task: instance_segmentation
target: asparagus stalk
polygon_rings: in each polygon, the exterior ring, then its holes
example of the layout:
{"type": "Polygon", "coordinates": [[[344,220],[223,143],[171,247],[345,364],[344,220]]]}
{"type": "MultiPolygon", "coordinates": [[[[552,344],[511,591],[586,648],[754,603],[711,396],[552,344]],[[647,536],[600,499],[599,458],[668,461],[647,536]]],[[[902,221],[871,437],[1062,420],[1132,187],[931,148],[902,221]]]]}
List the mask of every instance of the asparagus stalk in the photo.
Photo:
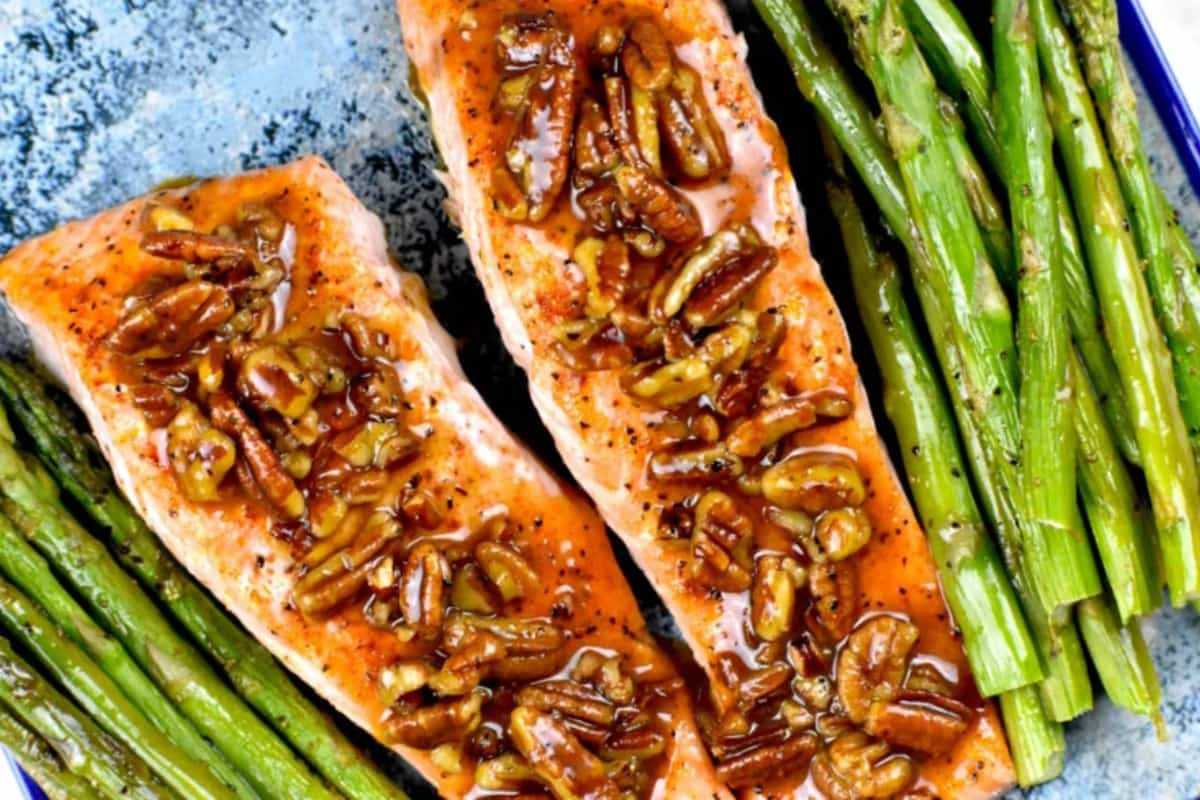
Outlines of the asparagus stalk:
{"type": "Polygon", "coordinates": [[[91,659],[120,692],[136,706],[137,714],[157,726],[175,747],[154,751],[164,755],[162,763],[138,750],[139,743],[157,747],[156,743],[143,739],[135,725],[108,731],[139,754],[164,781],[186,796],[226,797],[230,793],[216,778],[225,782],[241,798],[259,797],[218,751],[213,748],[146,675],[119,642],[97,625],[61,585],[44,559],[27,543],[6,516],[0,515],[0,572],[30,598],[39,604],[53,624],[91,659]]]}
{"type": "MultiPolygon", "coordinates": [[[[840,64],[822,40],[803,4],[790,0],[754,0],[788,58],[803,94],[810,100],[865,183],[892,230],[904,245],[927,319],[944,320],[937,296],[922,277],[930,271],[926,249],[914,227],[896,162],[878,132],[863,100],[857,95],[840,64]]],[[[1070,618],[1052,625],[1023,575],[1020,560],[1020,540],[1016,500],[993,475],[981,428],[973,424],[971,398],[962,391],[962,382],[950,380],[951,400],[985,513],[999,537],[1001,551],[1035,641],[1047,679],[1038,687],[1051,717],[1059,721],[1074,718],[1091,707],[1092,700],[1086,662],[1079,637],[1070,618]]],[[[938,357],[945,375],[961,374],[959,350],[938,345],[938,357]]]]}
{"type": "Polygon", "coordinates": [[[1140,500],[1128,470],[1120,458],[1094,389],[1077,358],[1073,355],[1075,402],[1074,424],[1078,446],[1077,455],[1080,493],[1091,530],[1121,622],[1125,624],[1133,617],[1149,613],[1161,604],[1162,582],[1154,551],[1154,545],[1139,512],[1140,500]]]}
{"type": "Polygon", "coordinates": [[[0,489],[7,499],[3,508],[27,539],[50,561],[108,629],[118,637],[142,667],[183,712],[266,797],[306,798],[330,798],[334,796],[280,739],[221,681],[201,655],[177,634],[151,600],[112,558],[102,544],[88,533],[63,509],[51,477],[35,461],[23,459],[10,441],[0,440],[0,489]]]}
{"type": "Polygon", "coordinates": [[[946,95],[939,93],[939,109],[946,124],[946,140],[973,214],[998,277],[1002,284],[1009,286],[1015,285],[1017,273],[1012,234],[1003,204],[994,191],[986,173],[966,139],[965,126],[954,101],[946,95]]]}
{"type": "MultiPolygon", "coordinates": [[[[210,773],[202,762],[187,755],[140,713],[115,684],[87,655],[83,650],[58,630],[44,612],[9,583],[0,579],[0,624],[38,660],[58,685],[62,686],[85,711],[113,736],[144,761],[151,770],[183,797],[228,800],[236,796],[210,773]]],[[[6,519],[0,525],[6,529],[6,538],[17,536],[6,519]]]]}
{"type": "Polygon", "coordinates": [[[70,772],[46,740],[28,728],[6,709],[0,705],[0,743],[12,753],[24,771],[37,782],[45,795],[51,800],[98,800],[102,797],[95,788],[82,777],[70,772]]]}
{"type": "Polygon", "coordinates": [[[1028,523],[1025,529],[1026,553],[1043,549],[1045,557],[1028,557],[1032,581],[1037,589],[1054,584],[1052,574],[1037,571],[1039,566],[1052,570],[1077,565],[1094,565],[1084,531],[1071,525],[1077,517],[1075,476],[1075,436],[1072,429],[1071,376],[1067,362],[1070,345],[1063,320],[1065,303],[1060,244],[1057,227],[1052,135],[1042,99],[1036,46],[1025,0],[996,0],[994,7],[994,46],[998,91],[999,127],[1014,234],[1017,243],[1019,412],[1022,435],[1022,473],[1028,523]]]}
{"type": "Polygon", "coordinates": [[[837,176],[826,187],[846,248],[856,299],[883,377],[885,409],[897,433],[907,475],[948,602],[963,635],[964,645],[977,686],[984,696],[991,696],[1042,680],[1039,661],[1017,601],[972,495],[950,410],[903,297],[898,269],[888,254],[877,251],[840,166],[841,155],[824,128],[823,137],[837,176]]]}
{"type": "Polygon", "coordinates": [[[917,282],[927,319],[935,319],[925,295],[936,295],[945,323],[930,325],[940,352],[958,351],[955,358],[942,358],[945,378],[963,397],[962,409],[979,432],[992,479],[999,481],[1001,491],[1018,506],[1022,567],[1033,591],[1054,619],[1073,602],[1100,592],[1099,577],[1090,552],[1079,537],[1050,537],[1032,514],[1020,469],[1021,432],[1013,367],[1015,352],[1009,305],[988,259],[965,192],[952,169],[953,151],[947,144],[946,126],[937,109],[938,90],[899,12],[898,0],[833,0],[848,27],[860,61],[867,66],[883,110],[888,139],[897,158],[915,224],[928,254],[928,270],[917,282]]]}
{"type": "Polygon", "coordinates": [[[1108,599],[1102,596],[1082,601],[1076,609],[1079,627],[1087,645],[1089,654],[1109,698],[1112,702],[1137,714],[1153,718],[1160,731],[1163,725],[1160,712],[1161,690],[1158,678],[1137,621],[1122,625],[1108,599]]]}
{"type": "Polygon", "coordinates": [[[1108,335],[1130,407],[1155,516],[1171,600],[1177,606],[1200,595],[1200,482],[1171,372],[1170,352],[1158,327],[1128,223],[1118,184],[1067,30],[1051,0],[1031,0],[1050,117],[1067,171],[1079,219],[1089,222],[1082,229],[1108,335]]]}
{"type": "Polygon", "coordinates": [[[1060,775],[1064,767],[1066,748],[1065,735],[1061,725],[1048,719],[1043,711],[1042,702],[1037,692],[1028,687],[1000,695],[1000,707],[1010,748],[1012,753],[1018,782],[1021,787],[1026,788],[1052,780],[1060,775]]]}
{"type": "Polygon", "coordinates": [[[403,800],[406,796],[336,728],[332,721],[303,695],[272,655],[247,633],[182,569],[118,491],[103,458],[51,396],[44,381],[27,369],[0,359],[0,394],[27,434],[43,462],[89,517],[107,532],[119,561],[150,591],[154,592],[196,643],[223,668],[236,690],[267,720],[335,787],[352,800],[403,800]]]}
{"type": "Polygon", "coordinates": [[[143,762],[98,728],[95,722],[53,687],[18,656],[7,639],[0,637],[0,701],[26,725],[49,742],[70,771],[91,783],[102,795],[113,800],[171,800],[177,797],[171,790],[157,781],[143,762]]]}
{"type": "MultiPolygon", "coordinates": [[[[903,0],[906,17],[931,67],[944,90],[963,103],[967,120],[993,170],[1007,181],[1008,166],[1004,161],[998,128],[998,114],[994,100],[993,75],[983,52],[960,12],[950,0],[903,0]]],[[[1066,292],[1067,313],[1073,339],[1102,402],[1105,415],[1122,454],[1133,463],[1141,464],[1123,387],[1108,344],[1104,337],[1094,291],[1084,261],[1078,232],[1065,186],[1056,171],[1054,178],[1060,248],[1066,292]]]]}
{"type": "Polygon", "coordinates": [[[1133,227],[1142,257],[1146,263],[1146,276],[1159,321],[1172,356],[1176,388],[1194,449],[1200,449],[1200,276],[1191,268],[1177,270],[1174,249],[1179,243],[1171,231],[1170,220],[1173,215],[1153,178],[1137,120],[1136,98],[1127,73],[1118,38],[1117,8],[1111,0],[1067,0],[1065,7],[1078,34],[1085,75],[1106,129],[1108,146],[1126,204],[1132,212],[1133,227]]]}

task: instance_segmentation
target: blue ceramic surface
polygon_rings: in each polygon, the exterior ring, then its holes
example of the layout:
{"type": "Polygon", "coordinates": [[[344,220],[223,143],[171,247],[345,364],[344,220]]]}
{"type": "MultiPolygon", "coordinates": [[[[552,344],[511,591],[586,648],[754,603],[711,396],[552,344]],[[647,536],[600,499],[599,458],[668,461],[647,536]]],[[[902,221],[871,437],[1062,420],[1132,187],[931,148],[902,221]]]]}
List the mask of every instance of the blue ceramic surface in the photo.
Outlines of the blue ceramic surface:
{"type": "MultiPolygon", "coordinates": [[[[557,459],[525,396],[524,381],[503,350],[456,233],[442,211],[443,193],[430,172],[437,162],[423,114],[409,93],[398,23],[389,0],[343,0],[336,2],[206,0],[3,0],[0,4],[0,252],[69,218],[89,215],[142,192],[169,176],[218,174],[274,164],[308,152],[321,153],[386,224],[392,248],[403,262],[427,278],[438,316],[461,343],[466,371],[501,417],[553,465],[557,459]]],[[[1145,631],[1162,678],[1169,742],[1157,743],[1152,725],[1099,700],[1095,712],[1069,726],[1070,760],[1062,779],[1031,794],[1040,800],[1079,798],[1184,798],[1196,795],[1200,780],[1200,620],[1193,611],[1161,612],[1146,622],[1145,631]]],[[[838,247],[824,236],[833,226],[817,224],[824,205],[800,154],[814,152],[793,84],[741,0],[731,5],[750,39],[753,65],[771,110],[788,136],[803,192],[810,200],[814,244],[854,331],[853,306],[839,278],[838,247]]],[[[1200,221],[1200,208],[1159,121],[1144,102],[1145,128],[1157,171],[1195,237],[1200,221]]],[[[644,582],[632,576],[649,616],[665,632],[670,624],[644,582]]],[[[2,349],[20,349],[23,337],[7,316],[0,315],[2,349]]],[[[433,795],[391,762],[416,799],[433,795]]],[[[870,384],[870,354],[861,347],[858,354],[870,384]]]]}

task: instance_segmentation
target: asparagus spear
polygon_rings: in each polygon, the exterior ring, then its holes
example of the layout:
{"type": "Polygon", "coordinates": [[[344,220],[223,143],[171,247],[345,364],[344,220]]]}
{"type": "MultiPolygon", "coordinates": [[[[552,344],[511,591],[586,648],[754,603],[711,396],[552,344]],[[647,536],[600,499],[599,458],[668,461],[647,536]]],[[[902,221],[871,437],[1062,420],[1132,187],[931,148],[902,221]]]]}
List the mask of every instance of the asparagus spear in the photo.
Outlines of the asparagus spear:
{"type": "Polygon", "coordinates": [[[70,772],[46,740],[28,728],[6,709],[0,705],[0,744],[8,748],[26,773],[37,782],[45,795],[51,800],[98,800],[102,797],[95,788],[82,777],[70,772]]]}
{"type": "Polygon", "coordinates": [[[1139,512],[1140,501],[1127,468],[1120,459],[1094,389],[1077,358],[1073,353],[1072,366],[1074,374],[1075,405],[1074,423],[1078,448],[1079,488],[1094,541],[1105,569],[1109,589],[1123,625],[1133,617],[1149,613],[1161,605],[1162,581],[1155,558],[1154,545],[1139,512]]]}
{"type": "Polygon", "coordinates": [[[49,742],[70,771],[88,781],[105,797],[115,800],[171,800],[177,795],[156,780],[144,763],[97,727],[96,723],[69,700],[63,696],[16,654],[8,640],[0,636],[0,701],[26,725],[49,742]]]}
{"type": "Polygon", "coordinates": [[[23,459],[10,442],[0,439],[0,489],[8,500],[3,508],[21,531],[86,602],[104,625],[120,639],[138,662],[180,709],[266,797],[309,798],[330,798],[334,796],[275,734],[221,681],[201,655],[181,638],[130,576],[121,569],[101,543],[85,531],[62,507],[52,480],[36,461],[23,459]]]}
{"type": "MultiPolygon", "coordinates": [[[[992,73],[984,54],[962,15],[950,0],[903,0],[906,17],[931,67],[943,88],[963,103],[968,122],[994,171],[1003,177],[1008,173],[1000,143],[992,73]]],[[[1055,178],[1058,227],[1066,294],[1067,312],[1073,339],[1103,404],[1104,412],[1122,453],[1132,463],[1141,464],[1119,374],[1102,331],[1094,290],[1084,262],[1079,236],[1065,186],[1056,171],[1055,178]]]]}
{"type": "Polygon", "coordinates": [[[1029,558],[1032,580],[1038,589],[1053,581],[1050,574],[1036,572],[1040,564],[1052,570],[1071,565],[1093,564],[1084,531],[1071,525],[1078,517],[1075,480],[1075,436],[1072,428],[1070,371],[1067,362],[1070,345],[1063,319],[1065,302],[1060,244],[1057,227],[1052,135],[1041,96],[1036,46],[1025,0],[996,0],[994,7],[994,47],[998,90],[999,127],[1014,234],[1017,243],[1019,412],[1022,435],[1022,473],[1028,523],[1024,531],[1027,555],[1032,549],[1044,549],[1044,558],[1029,558]]]}
{"type": "Polygon", "coordinates": [[[946,139],[954,164],[967,195],[968,202],[999,280],[1006,286],[1015,285],[1017,273],[1012,234],[1002,201],[995,193],[986,173],[966,139],[964,123],[953,100],[939,92],[939,109],[946,124],[946,139]]]}
{"type": "Polygon", "coordinates": [[[855,295],[883,377],[885,409],[896,430],[913,496],[954,618],[963,632],[964,646],[979,690],[986,697],[1040,681],[1043,676],[1036,652],[999,556],[987,533],[972,494],[947,403],[902,294],[897,266],[886,253],[878,253],[845,179],[836,145],[823,129],[826,148],[837,175],[826,187],[846,248],[855,295]]]}
{"type": "Polygon", "coordinates": [[[184,629],[225,671],[236,690],[336,787],[352,800],[403,800],[406,796],[305,697],[270,653],[233,621],[177,563],[115,487],[110,471],[96,449],[50,395],[46,383],[28,369],[0,360],[0,394],[29,437],[45,465],[91,519],[107,531],[118,559],[150,591],[154,592],[184,629]]]}
{"type": "MultiPolygon", "coordinates": [[[[904,245],[927,319],[944,320],[937,296],[922,277],[930,271],[926,250],[914,226],[895,160],[877,131],[868,109],[851,85],[841,65],[821,39],[803,4],[789,0],[754,0],[789,60],[802,93],[809,99],[863,179],[892,230],[904,245]]],[[[1092,700],[1084,652],[1073,622],[1068,619],[1053,626],[1021,572],[1017,498],[1003,490],[1003,482],[993,477],[981,429],[972,423],[971,398],[963,392],[961,382],[950,381],[954,390],[950,396],[985,513],[999,537],[1000,548],[1042,661],[1046,679],[1038,686],[1048,714],[1057,721],[1071,719],[1090,708],[1092,700]]],[[[938,357],[945,375],[961,374],[959,349],[938,346],[938,357]]]]}
{"type": "MultiPolygon", "coordinates": [[[[44,559],[26,542],[7,517],[0,515],[0,572],[40,605],[52,622],[77,646],[83,649],[123,695],[133,702],[139,713],[161,730],[182,753],[163,751],[168,757],[161,765],[147,755],[142,756],[165,782],[186,795],[224,797],[229,791],[214,781],[214,775],[227,783],[241,798],[259,797],[218,751],[213,748],[144,673],[121,644],[95,623],[59,582],[44,559]]],[[[133,729],[133,740],[122,736],[122,731],[109,729],[135,752],[140,738],[133,729]]]]}
{"type": "Polygon", "coordinates": [[[1043,711],[1042,702],[1037,692],[1028,687],[1000,695],[1000,708],[1013,758],[1019,785],[1025,788],[1052,780],[1060,775],[1065,764],[1066,742],[1062,726],[1048,719],[1043,711]]]}
{"type": "Polygon", "coordinates": [[[1107,598],[1102,596],[1082,601],[1076,608],[1079,627],[1087,644],[1089,654],[1109,698],[1116,704],[1137,714],[1151,717],[1161,731],[1163,725],[1160,712],[1161,690],[1156,673],[1137,621],[1122,625],[1107,598]]]}
{"type": "Polygon", "coordinates": [[[1170,353],[1158,327],[1128,223],[1120,191],[1070,37],[1051,0],[1031,0],[1051,121],[1067,171],[1079,219],[1089,221],[1082,229],[1108,335],[1127,396],[1151,497],[1171,600],[1177,606],[1200,595],[1200,483],[1171,373],[1170,353]]]}
{"type": "MultiPolygon", "coordinates": [[[[58,630],[44,612],[8,582],[0,579],[0,624],[35,657],[58,684],[63,687],[84,710],[113,736],[144,761],[155,774],[184,797],[228,800],[236,796],[210,773],[202,762],[187,755],[140,713],[115,684],[87,655],[83,650],[58,630]]],[[[6,528],[5,539],[18,536],[9,523],[0,517],[0,528],[6,528]]]]}
{"type": "Polygon", "coordinates": [[[1146,276],[1159,321],[1172,356],[1176,389],[1194,449],[1200,449],[1200,277],[1193,268],[1176,269],[1176,254],[1171,251],[1180,243],[1171,232],[1169,221],[1173,215],[1152,175],[1137,119],[1136,99],[1127,73],[1118,38],[1117,8],[1111,0],[1067,0],[1065,7],[1077,31],[1086,77],[1107,132],[1107,141],[1126,204],[1132,212],[1133,227],[1146,267],[1146,276]]]}

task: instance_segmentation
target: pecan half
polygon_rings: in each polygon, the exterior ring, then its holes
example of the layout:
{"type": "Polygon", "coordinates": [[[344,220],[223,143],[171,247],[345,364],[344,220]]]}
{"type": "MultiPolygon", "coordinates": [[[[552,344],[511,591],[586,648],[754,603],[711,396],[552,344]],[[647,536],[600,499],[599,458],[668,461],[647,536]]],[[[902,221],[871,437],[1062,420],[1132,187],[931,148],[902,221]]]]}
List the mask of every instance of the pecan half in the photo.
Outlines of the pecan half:
{"type": "Polygon", "coordinates": [[[482,708],[484,697],[483,692],[473,692],[465,696],[443,701],[412,710],[399,710],[384,721],[385,730],[389,738],[398,743],[411,747],[428,750],[443,744],[459,742],[477,729],[482,721],[482,708]]]}
{"type": "Polygon", "coordinates": [[[206,281],[191,281],[161,292],[153,297],[136,305],[122,318],[108,338],[108,344],[114,350],[122,354],[155,359],[179,355],[206,337],[231,318],[235,310],[233,300],[224,288],[206,281]]]}
{"type": "Polygon", "coordinates": [[[721,761],[717,764],[717,776],[722,782],[735,789],[747,788],[790,773],[802,771],[816,752],[819,741],[818,736],[810,731],[793,736],[779,744],[762,746],[721,761]]]}
{"type": "Polygon", "coordinates": [[[217,393],[211,399],[212,422],[219,429],[237,440],[241,453],[248,465],[256,482],[270,502],[288,519],[298,519],[305,511],[305,502],[293,479],[283,468],[278,456],[242,409],[225,393],[217,393]]]}
{"type": "Polygon", "coordinates": [[[866,732],[895,746],[939,756],[949,751],[968,728],[972,714],[967,706],[952,699],[936,694],[922,692],[904,691],[894,700],[880,700],[871,704],[864,726],[866,732]]]}
{"type": "Polygon", "coordinates": [[[685,65],[678,65],[665,89],[658,94],[660,124],[667,147],[673,162],[683,177],[696,180],[710,179],[725,172],[730,167],[730,159],[723,132],[713,116],[706,100],[698,72],[685,65]]]}
{"type": "Polygon", "coordinates": [[[904,677],[909,655],[919,635],[919,630],[911,622],[892,616],[877,616],[866,621],[851,633],[837,659],[837,684],[838,696],[850,719],[860,724],[867,719],[871,706],[875,701],[892,699],[899,691],[904,677]]]}
{"type": "Polygon", "coordinates": [[[579,740],[564,723],[551,715],[527,706],[519,706],[512,712],[509,725],[510,737],[516,750],[526,759],[532,769],[557,797],[584,800],[619,800],[622,791],[608,775],[603,762],[584,747],[579,740]]]}
{"type": "Polygon", "coordinates": [[[679,243],[693,240],[702,233],[696,209],[680,194],[664,181],[647,170],[626,164],[621,164],[613,171],[617,186],[623,198],[631,205],[648,228],[668,242],[679,243]]]}
{"type": "Polygon", "coordinates": [[[672,77],[674,61],[670,45],[661,29],[653,19],[642,17],[633,21],[628,28],[620,54],[621,68],[634,85],[649,91],[656,91],[666,88],[672,77]]]}
{"type": "Polygon", "coordinates": [[[799,510],[814,516],[833,508],[862,505],[866,498],[866,491],[854,460],[846,454],[835,451],[803,451],[765,470],[762,477],[763,494],[768,501],[784,509],[799,510]]]}
{"type": "Polygon", "coordinates": [[[148,254],[167,259],[199,263],[209,263],[224,262],[236,264],[251,261],[253,254],[248,244],[241,241],[187,230],[164,230],[145,233],[140,244],[141,249],[148,254]]]}
{"type": "Polygon", "coordinates": [[[537,16],[522,15],[506,22],[497,37],[502,68],[511,71],[531,70],[532,76],[505,155],[505,165],[526,199],[525,218],[534,222],[545,219],[566,184],[570,162],[572,129],[580,92],[579,65],[573,37],[561,27],[552,12],[537,16]]]}

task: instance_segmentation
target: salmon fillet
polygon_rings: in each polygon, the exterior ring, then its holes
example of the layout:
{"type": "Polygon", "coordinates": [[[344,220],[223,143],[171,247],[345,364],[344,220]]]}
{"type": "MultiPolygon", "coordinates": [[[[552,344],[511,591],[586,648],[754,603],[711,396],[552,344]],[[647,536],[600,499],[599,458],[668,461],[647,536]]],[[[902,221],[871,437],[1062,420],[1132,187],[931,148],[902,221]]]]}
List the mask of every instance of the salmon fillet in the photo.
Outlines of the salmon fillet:
{"type": "Polygon", "coordinates": [[[595,511],[548,473],[500,424],[462,375],[452,343],[431,314],[420,279],[397,269],[386,250],[382,227],[321,158],[310,157],[282,166],[153,194],[22,244],[0,261],[0,285],[11,308],[28,328],[37,357],[63,382],[83,408],[122,489],[175,556],[291,670],[351,720],[402,755],[447,798],[509,796],[519,787],[590,785],[580,797],[617,798],[617,783],[596,770],[639,770],[641,797],[725,797],[695,727],[689,699],[671,663],[650,637],[595,511]],[[400,420],[409,432],[373,441],[366,473],[350,449],[335,455],[315,444],[306,483],[292,449],[287,457],[255,452],[238,426],[256,420],[280,453],[288,431],[300,441],[304,415],[279,434],[279,417],[257,401],[292,404],[310,384],[319,385],[317,428],[367,409],[370,420],[348,430],[356,436],[400,420]],[[354,559],[353,548],[329,549],[360,508],[371,512],[351,533],[356,547],[375,523],[393,535],[362,567],[374,577],[355,582],[349,601],[327,606],[301,583],[341,558],[354,559]],[[238,318],[225,314],[257,295],[236,281],[268,279],[273,267],[285,268],[270,284],[265,327],[229,340],[238,318]],[[532,780],[493,778],[490,788],[476,784],[476,765],[512,759],[515,747],[537,773],[532,780]],[[308,378],[270,373],[271,359],[294,366],[324,341],[330,360],[308,378]],[[275,457],[308,507],[301,513],[258,467],[275,457]],[[172,312],[160,300],[176,288],[204,288],[206,305],[172,312]],[[397,397],[371,393],[392,365],[404,410],[386,410],[397,397]],[[556,710],[568,694],[590,703],[587,724],[556,710]],[[521,710],[526,741],[516,747],[504,725],[514,704],[521,710]],[[248,225],[259,239],[256,255],[229,251],[248,225]],[[653,751],[627,760],[609,753],[601,764],[593,751],[632,749],[634,740],[653,751]],[[327,507],[346,500],[333,535],[318,529],[327,507]],[[219,447],[236,441],[238,466],[222,474],[219,447]],[[209,448],[180,455],[179,449],[195,431],[204,431],[209,448]],[[242,370],[195,395],[222,363],[242,370]],[[218,473],[215,489],[188,468],[200,461],[218,473]],[[295,391],[255,395],[262,382],[281,379],[295,391]],[[466,687],[429,689],[435,675],[466,681],[466,687]],[[319,483],[340,470],[351,476],[331,490],[319,483]],[[468,662],[476,671],[450,672],[446,656],[468,662]],[[327,562],[306,561],[323,546],[336,555],[327,562]],[[586,749],[572,733],[578,727],[594,737],[586,749]],[[182,415],[198,411],[202,419],[180,429],[182,415]],[[630,704],[643,704],[650,718],[634,719],[630,704]],[[479,697],[483,708],[444,707],[479,697]],[[190,494],[208,489],[217,495],[197,501],[190,494]],[[226,358],[196,366],[213,352],[226,358]],[[383,474],[384,488],[368,483],[383,474]]]}
{"type": "MultiPolygon", "coordinates": [[[[850,777],[863,711],[843,689],[833,662],[847,664],[846,643],[892,625],[871,622],[886,615],[917,636],[908,660],[949,680],[951,694],[972,709],[964,732],[923,756],[892,731],[891,739],[912,764],[910,781],[882,769],[879,748],[867,760],[867,777],[947,798],[992,797],[1013,784],[1012,765],[994,708],[976,696],[924,537],[878,435],[851,354],[844,323],[809,251],[804,214],[778,130],[767,117],[745,63],[745,44],[716,0],[549,0],[479,3],[472,0],[397,0],[405,43],[443,160],[451,203],[508,349],[528,375],[533,400],[569,468],[658,591],[711,682],[709,742],[719,759],[719,774],[754,797],[848,796],[881,789],[850,777]],[[865,511],[872,535],[864,548],[837,564],[790,541],[779,521],[811,539],[814,508],[781,514],[762,498],[771,462],[800,463],[812,453],[841,470],[849,459],[865,486],[858,510],[838,510],[838,521],[865,511]],[[734,368],[721,366],[708,331],[764,338],[763,320],[783,320],[782,342],[734,368]],[[757,391],[785,430],[770,435],[759,422],[739,430],[741,457],[730,455],[735,428],[756,411],[734,411],[740,381],[757,391]],[[826,677],[838,680],[838,701],[811,696],[813,652],[826,677]],[[761,625],[755,614],[786,601],[785,630],[761,625]],[[793,570],[783,598],[774,593],[781,561],[793,570]],[[740,510],[696,534],[729,499],[740,510]],[[716,308],[714,300],[737,289],[739,304],[716,308]],[[694,470],[666,457],[682,452],[694,459],[694,470]]],[[[901,687],[885,681],[871,688],[894,698],[901,687]]]]}

